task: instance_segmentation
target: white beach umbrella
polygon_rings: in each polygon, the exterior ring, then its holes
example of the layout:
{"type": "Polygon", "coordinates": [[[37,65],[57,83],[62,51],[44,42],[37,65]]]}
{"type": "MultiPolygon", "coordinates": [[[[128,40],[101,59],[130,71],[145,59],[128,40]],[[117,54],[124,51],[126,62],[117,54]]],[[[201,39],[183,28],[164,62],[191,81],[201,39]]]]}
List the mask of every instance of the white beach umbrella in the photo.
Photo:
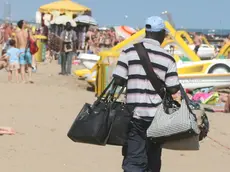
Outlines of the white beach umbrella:
{"type": "Polygon", "coordinates": [[[57,24],[60,25],[58,24],[66,25],[67,22],[70,22],[73,27],[76,27],[76,22],[68,16],[64,15],[60,16],[59,16],[55,18],[55,19],[50,22],[53,24],[57,24]]]}
{"type": "Polygon", "coordinates": [[[50,26],[50,22],[46,20],[44,22],[45,26],[48,26],[46,27],[50,26]]]}
{"type": "Polygon", "coordinates": [[[43,20],[45,20],[50,21],[51,19],[51,15],[50,14],[46,14],[43,16],[43,20]]]}
{"type": "Polygon", "coordinates": [[[103,31],[109,30],[109,28],[105,27],[101,27],[97,29],[103,31]]]}
{"type": "Polygon", "coordinates": [[[77,25],[75,21],[73,20],[70,21],[72,27],[76,27],[77,25]]]}
{"type": "Polygon", "coordinates": [[[76,22],[88,24],[93,25],[97,25],[97,21],[92,17],[87,15],[81,15],[79,16],[74,19],[76,22]]]}

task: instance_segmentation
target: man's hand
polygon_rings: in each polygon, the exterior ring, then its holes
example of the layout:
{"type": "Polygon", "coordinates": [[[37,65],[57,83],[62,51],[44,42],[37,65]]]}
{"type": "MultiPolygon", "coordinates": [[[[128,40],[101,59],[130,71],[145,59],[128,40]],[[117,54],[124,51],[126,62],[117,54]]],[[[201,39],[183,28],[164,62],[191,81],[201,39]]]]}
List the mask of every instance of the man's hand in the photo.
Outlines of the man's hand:
{"type": "Polygon", "coordinates": [[[115,80],[114,85],[125,86],[127,83],[127,81],[123,78],[116,75],[113,75],[113,76],[115,80]]]}

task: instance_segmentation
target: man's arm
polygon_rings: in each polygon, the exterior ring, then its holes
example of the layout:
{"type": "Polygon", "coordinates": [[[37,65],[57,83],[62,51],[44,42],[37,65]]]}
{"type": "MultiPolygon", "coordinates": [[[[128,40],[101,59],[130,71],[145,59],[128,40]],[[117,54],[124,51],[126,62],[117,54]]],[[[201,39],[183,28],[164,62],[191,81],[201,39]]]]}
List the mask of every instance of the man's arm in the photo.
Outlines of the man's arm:
{"type": "Polygon", "coordinates": [[[113,71],[113,76],[115,80],[115,84],[120,86],[124,86],[125,85],[127,81],[128,71],[128,58],[125,52],[121,52],[120,56],[118,60],[117,65],[114,72],[113,71]]]}
{"type": "Polygon", "coordinates": [[[178,75],[177,70],[176,62],[174,61],[172,61],[168,67],[168,70],[165,77],[165,81],[167,92],[171,94],[174,94],[178,92],[180,88],[180,84],[178,75]]]}
{"type": "Polygon", "coordinates": [[[15,47],[18,48],[19,48],[18,41],[18,31],[15,31],[15,47]]]}

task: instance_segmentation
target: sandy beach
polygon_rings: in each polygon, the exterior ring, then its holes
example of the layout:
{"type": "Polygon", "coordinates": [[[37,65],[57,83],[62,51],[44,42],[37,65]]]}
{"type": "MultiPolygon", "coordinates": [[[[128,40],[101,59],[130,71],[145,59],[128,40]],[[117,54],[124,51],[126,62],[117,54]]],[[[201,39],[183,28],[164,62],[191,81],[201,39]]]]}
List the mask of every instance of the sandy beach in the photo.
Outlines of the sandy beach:
{"type": "MultiPolygon", "coordinates": [[[[0,137],[0,169],[4,172],[100,172],[121,172],[121,163],[122,159],[120,147],[115,147],[109,146],[103,147],[74,143],[66,137],[68,130],[83,104],[86,102],[94,102],[94,93],[85,90],[87,85],[84,81],[80,81],[73,77],[58,76],[59,66],[54,63],[52,64],[43,64],[39,65],[38,71],[34,76],[35,85],[7,83],[7,74],[4,70],[0,71],[0,83],[1,97],[0,101],[1,107],[0,126],[9,126],[15,128],[16,134],[11,136],[4,135],[0,137]]],[[[162,172],[214,172],[219,171],[228,172],[230,167],[230,148],[230,128],[229,124],[230,118],[230,114],[214,113],[216,114],[208,113],[211,123],[211,130],[209,136],[222,144],[222,146],[207,137],[201,144],[201,150],[196,152],[163,151],[163,161],[162,172]]]]}

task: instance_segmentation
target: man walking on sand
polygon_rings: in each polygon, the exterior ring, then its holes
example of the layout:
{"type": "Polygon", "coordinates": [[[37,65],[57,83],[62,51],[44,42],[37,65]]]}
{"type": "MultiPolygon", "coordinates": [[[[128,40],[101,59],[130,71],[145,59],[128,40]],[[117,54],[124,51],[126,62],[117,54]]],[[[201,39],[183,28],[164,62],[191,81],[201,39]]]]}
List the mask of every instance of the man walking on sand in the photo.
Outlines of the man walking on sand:
{"type": "MultiPolygon", "coordinates": [[[[151,123],[154,118],[158,106],[161,104],[162,100],[150,82],[146,74],[139,56],[134,46],[131,45],[122,51],[118,60],[117,66],[113,74],[115,80],[115,84],[123,86],[126,85],[127,92],[126,99],[126,103],[135,107],[133,114],[133,118],[130,123],[127,141],[126,145],[123,146],[122,151],[124,158],[122,167],[125,172],[160,172],[161,168],[161,161],[162,147],[161,143],[152,142],[151,139],[146,137],[146,132],[151,123]]],[[[157,16],[147,18],[145,26],[146,32],[145,38],[141,41],[148,54],[154,70],[159,79],[164,83],[167,94],[175,94],[179,89],[179,81],[175,59],[166,51],[160,46],[163,42],[166,36],[166,28],[164,22],[164,20],[157,16]]]]}
{"type": "Polygon", "coordinates": [[[20,20],[17,24],[17,25],[19,29],[20,30],[16,31],[16,38],[17,48],[19,48],[20,52],[19,58],[20,68],[21,75],[22,79],[22,81],[26,83],[26,79],[25,72],[26,67],[28,67],[28,73],[29,77],[28,79],[29,83],[33,83],[32,78],[32,56],[30,52],[29,43],[29,39],[28,39],[30,35],[29,35],[30,33],[25,30],[26,26],[26,22],[24,20],[20,20]]]}
{"type": "Polygon", "coordinates": [[[66,25],[66,27],[64,31],[63,30],[61,34],[61,38],[63,41],[63,47],[61,51],[61,72],[58,74],[63,75],[71,75],[72,61],[73,53],[75,52],[76,48],[76,44],[77,38],[76,34],[74,30],[72,30],[72,27],[70,22],[67,22],[66,25]]]}

